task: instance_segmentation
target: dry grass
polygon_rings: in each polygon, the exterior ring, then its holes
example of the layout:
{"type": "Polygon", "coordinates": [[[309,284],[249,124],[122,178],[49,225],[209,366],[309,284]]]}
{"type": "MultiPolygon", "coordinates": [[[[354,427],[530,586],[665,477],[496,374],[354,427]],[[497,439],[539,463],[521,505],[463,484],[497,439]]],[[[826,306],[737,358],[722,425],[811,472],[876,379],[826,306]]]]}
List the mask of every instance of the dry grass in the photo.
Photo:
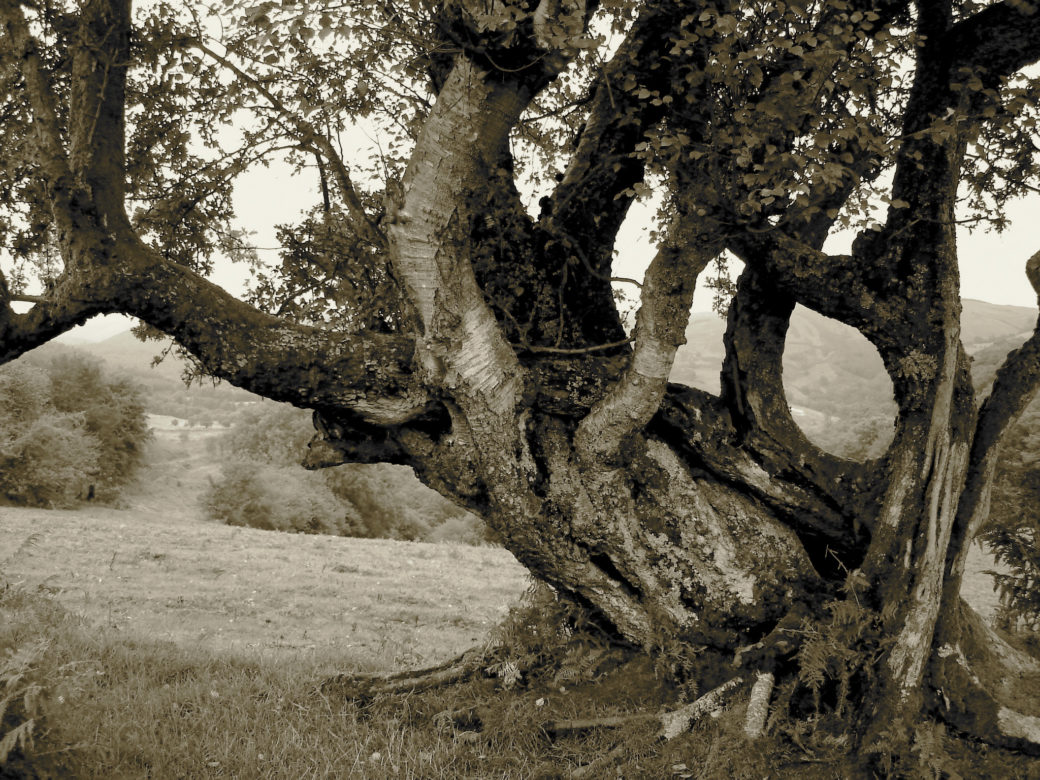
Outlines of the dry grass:
{"type": "Polygon", "coordinates": [[[348,659],[359,667],[388,669],[433,664],[480,642],[527,586],[527,573],[501,549],[332,537],[294,535],[210,524],[132,510],[49,511],[0,508],[0,550],[14,550],[33,532],[41,534],[38,542],[4,567],[5,578],[30,590],[45,589],[67,608],[95,625],[133,640],[159,639],[236,656],[274,659],[305,654],[332,659],[348,659]]]}
{"type": "Polygon", "coordinates": [[[204,436],[160,435],[149,451],[150,466],[126,494],[125,509],[90,506],[71,512],[0,507],[0,574],[32,591],[41,587],[72,612],[94,624],[132,640],[158,639],[244,658],[278,659],[306,655],[364,668],[393,669],[436,663],[482,641],[528,585],[529,577],[508,552],[495,548],[288,534],[204,522],[196,494],[217,466],[201,444],[204,436]],[[7,555],[33,533],[41,535],[36,544],[4,565],[7,555]]]}
{"type": "MultiPolygon", "coordinates": [[[[9,710],[0,734],[34,717],[36,738],[27,764],[42,776],[97,778],[487,778],[556,777],[610,749],[619,738],[635,745],[624,760],[626,777],[689,777],[688,765],[707,777],[749,776],[772,760],[763,753],[753,760],[743,743],[716,757],[731,735],[711,724],[660,752],[643,750],[632,734],[598,733],[559,743],[547,742],[540,726],[547,719],[622,713],[640,707],[631,680],[574,687],[504,691],[491,680],[422,695],[391,697],[364,707],[323,695],[315,684],[335,672],[396,669],[433,664],[485,640],[529,582],[525,572],[508,553],[498,549],[287,534],[204,523],[194,497],[217,467],[195,437],[162,436],[151,450],[153,468],[129,494],[124,509],[89,507],[75,512],[0,508],[0,577],[18,585],[0,592],[0,665],[25,658],[7,677],[42,691],[30,711],[9,710]],[[477,707],[484,727],[475,732],[444,723],[437,713],[477,707]]],[[[964,595],[986,615],[995,605],[985,554],[972,550],[964,595]]],[[[13,772],[26,768],[14,755],[13,772]]]]}

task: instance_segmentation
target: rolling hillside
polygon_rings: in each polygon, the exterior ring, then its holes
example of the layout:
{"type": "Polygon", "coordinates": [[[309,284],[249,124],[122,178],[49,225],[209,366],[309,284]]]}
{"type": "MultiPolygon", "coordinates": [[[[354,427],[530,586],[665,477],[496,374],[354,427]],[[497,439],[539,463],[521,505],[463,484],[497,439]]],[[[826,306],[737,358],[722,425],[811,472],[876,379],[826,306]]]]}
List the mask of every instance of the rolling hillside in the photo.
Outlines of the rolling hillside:
{"type": "MultiPolygon", "coordinates": [[[[876,349],[860,334],[847,326],[799,306],[791,320],[784,360],[784,384],[789,404],[794,408],[797,421],[816,442],[842,455],[846,432],[856,427],[873,426],[878,434],[888,431],[881,421],[892,421],[896,412],[891,393],[891,385],[876,349]]],[[[987,384],[1006,353],[1021,344],[1033,329],[1038,314],[1035,309],[964,300],[961,334],[967,350],[975,359],[974,367],[977,383],[987,384]]],[[[723,337],[726,322],[714,314],[694,314],[686,332],[687,344],[679,349],[671,380],[714,392],[719,392],[719,372],[724,354],[723,337]]],[[[875,455],[883,440],[873,447],[875,455]]]]}

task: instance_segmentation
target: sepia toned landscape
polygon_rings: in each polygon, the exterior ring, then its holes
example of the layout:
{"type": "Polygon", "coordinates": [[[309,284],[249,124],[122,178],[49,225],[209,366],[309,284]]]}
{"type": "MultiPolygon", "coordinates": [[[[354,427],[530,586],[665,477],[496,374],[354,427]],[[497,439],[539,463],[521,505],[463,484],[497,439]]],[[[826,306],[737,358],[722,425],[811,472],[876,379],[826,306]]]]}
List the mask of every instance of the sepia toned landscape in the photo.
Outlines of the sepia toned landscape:
{"type": "Polygon", "coordinates": [[[285,778],[805,780],[1040,780],[1040,259],[1033,228],[1040,203],[1040,4],[1034,0],[343,0],[0,0],[0,780],[67,778],[285,778]]]}

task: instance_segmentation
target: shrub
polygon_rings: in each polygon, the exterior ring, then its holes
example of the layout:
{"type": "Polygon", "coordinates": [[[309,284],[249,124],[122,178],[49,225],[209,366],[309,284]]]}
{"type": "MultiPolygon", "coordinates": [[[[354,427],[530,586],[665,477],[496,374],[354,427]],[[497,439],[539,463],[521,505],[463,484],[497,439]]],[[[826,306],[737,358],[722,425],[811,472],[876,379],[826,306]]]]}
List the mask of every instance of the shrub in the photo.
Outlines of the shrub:
{"type": "MultiPolygon", "coordinates": [[[[313,477],[323,480],[325,487],[358,518],[344,534],[405,540],[458,541],[470,544],[481,543],[485,538],[482,521],[456,506],[419,482],[410,468],[385,464],[371,465],[352,464],[318,471],[313,477]]],[[[243,410],[231,431],[223,436],[219,448],[225,455],[256,463],[258,470],[262,465],[282,467],[284,475],[293,474],[298,481],[305,472],[298,464],[305,458],[308,443],[314,434],[309,412],[283,404],[265,403],[243,410]]],[[[317,484],[309,476],[307,485],[317,484]]]]}
{"type": "Polygon", "coordinates": [[[0,444],[0,492],[6,500],[15,504],[40,507],[69,507],[89,494],[89,487],[99,470],[100,447],[96,439],[84,430],[82,416],[56,413],[45,413],[23,426],[7,428],[15,435],[7,435],[0,444]]]}
{"type": "Polygon", "coordinates": [[[308,442],[315,433],[309,412],[284,404],[265,402],[243,409],[239,414],[231,430],[221,438],[221,447],[224,452],[237,458],[263,463],[285,465],[298,465],[306,454],[308,442]]]}
{"type": "Polygon", "coordinates": [[[75,353],[50,349],[42,353],[33,353],[0,368],[0,493],[5,500],[19,504],[44,507],[69,506],[83,498],[113,499],[140,463],[142,445],[150,436],[140,390],[125,379],[106,377],[98,360],[75,353]]]}
{"type": "Polygon", "coordinates": [[[319,475],[297,468],[239,461],[226,464],[222,469],[221,477],[213,483],[203,497],[207,513],[213,519],[230,525],[247,526],[268,530],[339,535],[361,535],[362,523],[355,508],[334,495],[319,475]]]}

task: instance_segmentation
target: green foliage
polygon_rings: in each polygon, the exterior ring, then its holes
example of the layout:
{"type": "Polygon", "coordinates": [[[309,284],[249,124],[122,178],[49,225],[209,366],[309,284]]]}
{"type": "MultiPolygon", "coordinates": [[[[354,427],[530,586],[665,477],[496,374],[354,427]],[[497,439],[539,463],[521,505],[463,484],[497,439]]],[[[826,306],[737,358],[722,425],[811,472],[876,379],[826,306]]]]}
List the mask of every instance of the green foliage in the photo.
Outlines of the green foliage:
{"type": "Polygon", "coordinates": [[[115,499],[121,486],[132,476],[142,457],[141,446],[150,436],[139,390],[125,379],[106,377],[97,361],[77,354],[61,352],[44,356],[32,355],[0,368],[0,498],[23,506],[68,507],[85,498],[115,499]]]}

